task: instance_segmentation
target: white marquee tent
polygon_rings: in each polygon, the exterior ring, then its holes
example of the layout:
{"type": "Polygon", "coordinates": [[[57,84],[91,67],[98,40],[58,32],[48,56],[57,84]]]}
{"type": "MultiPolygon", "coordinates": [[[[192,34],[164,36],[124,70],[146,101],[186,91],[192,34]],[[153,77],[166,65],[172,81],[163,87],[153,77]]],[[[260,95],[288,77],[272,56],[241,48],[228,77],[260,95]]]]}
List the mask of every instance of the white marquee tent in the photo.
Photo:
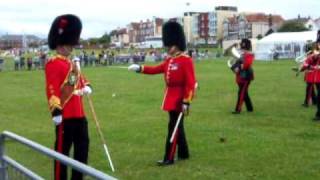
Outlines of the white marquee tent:
{"type": "Polygon", "coordinates": [[[274,33],[269,35],[258,41],[256,45],[255,56],[257,60],[269,60],[287,58],[294,58],[304,53],[304,48],[307,42],[310,41],[316,41],[317,33],[317,31],[307,31],[303,32],[294,32],[274,33]]]}

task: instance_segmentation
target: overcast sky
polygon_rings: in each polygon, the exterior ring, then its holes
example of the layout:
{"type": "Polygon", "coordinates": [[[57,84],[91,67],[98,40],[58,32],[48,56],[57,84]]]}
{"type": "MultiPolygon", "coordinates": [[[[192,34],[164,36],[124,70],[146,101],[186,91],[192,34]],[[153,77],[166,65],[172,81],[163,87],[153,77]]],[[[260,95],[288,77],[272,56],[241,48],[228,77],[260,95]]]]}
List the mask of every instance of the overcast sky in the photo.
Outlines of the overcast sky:
{"type": "Polygon", "coordinates": [[[72,13],[77,15],[82,19],[83,27],[82,38],[97,37],[101,36],[104,32],[108,32],[118,27],[122,27],[131,22],[143,20],[154,16],[166,18],[173,17],[182,16],[183,12],[188,11],[199,11],[204,12],[213,11],[215,6],[228,5],[237,6],[239,12],[262,12],[282,15],[285,19],[297,17],[298,13],[302,16],[310,16],[314,18],[320,17],[320,0],[229,0],[138,0],[49,0],[0,0],[0,34],[9,33],[16,33],[35,34],[45,37],[49,30],[51,23],[56,16],[67,13],[72,13]],[[189,2],[190,6],[186,6],[187,2],[189,2]]]}

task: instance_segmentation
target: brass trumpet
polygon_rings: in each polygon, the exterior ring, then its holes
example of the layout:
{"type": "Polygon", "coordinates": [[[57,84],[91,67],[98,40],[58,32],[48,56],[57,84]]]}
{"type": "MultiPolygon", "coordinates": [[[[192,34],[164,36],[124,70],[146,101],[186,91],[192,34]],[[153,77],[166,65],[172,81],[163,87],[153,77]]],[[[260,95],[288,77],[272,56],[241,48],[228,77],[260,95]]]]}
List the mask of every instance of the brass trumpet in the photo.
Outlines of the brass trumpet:
{"type": "Polygon", "coordinates": [[[236,71],[234,70],[238,68],[239,70],[242,63],[243,63],[243,59],[241,53],[234,47],[232,47],[231,52],[231,56],[232,54],[233,58],[228,60],[227,62],[227,66],[234,72],[236,71]]]}

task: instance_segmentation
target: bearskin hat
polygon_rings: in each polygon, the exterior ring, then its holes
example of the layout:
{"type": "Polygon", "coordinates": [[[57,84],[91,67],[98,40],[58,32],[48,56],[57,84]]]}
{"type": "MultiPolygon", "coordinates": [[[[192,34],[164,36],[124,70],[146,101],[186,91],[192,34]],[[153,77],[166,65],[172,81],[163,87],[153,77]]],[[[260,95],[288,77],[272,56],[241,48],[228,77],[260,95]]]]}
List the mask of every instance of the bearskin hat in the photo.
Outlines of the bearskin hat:
{"type": "Polygon", "coordinates": [[[56,17],[51,26],[48,37],[48,44],[50,49],[55,50],[58,45],[77,45],[79,42],[82,26],[81,20],[76,16],[71,14],[67,14],[56,17]]]}
{"type": "Polygon", "coordinates": [[[318,30],[317,35],[316,43],[320,43],[320,30],[318,30]]]}
{"type": "Polygon", "coordinates": [[[186,50],[186,42],[184,32],[182,27],[179,23],[171,21],[169,21],[163,25],[162,34],[163,45],[166,47],[170,47],[176,45],[179,50],[184,51],[186,50]]]}
{"type": "Polygon", "coordinates": [[[240,44],[240,48],[246,50],[251,50],[252,49],[252,45],[250,40],[245,38],[246,39],[242,39],[240,44]]]}

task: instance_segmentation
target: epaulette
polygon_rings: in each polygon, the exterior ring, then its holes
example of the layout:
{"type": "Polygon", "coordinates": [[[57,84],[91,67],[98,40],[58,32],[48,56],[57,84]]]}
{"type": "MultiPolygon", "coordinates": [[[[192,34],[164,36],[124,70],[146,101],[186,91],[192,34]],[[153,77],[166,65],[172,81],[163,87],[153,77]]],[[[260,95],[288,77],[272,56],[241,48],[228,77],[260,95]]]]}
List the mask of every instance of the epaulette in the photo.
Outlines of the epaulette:
{"type": "Polygon", "coordinates": [[[55,61],[56,59],[56,57],[52,57],[48,59],[47,63],[51,63],[55,61]]]}
{"type": "Polygon", "coordinates": [[[190,56],[184,53],[183,53],[179,56],[187,57],[188,58],[192,58],[190,56]]]}

